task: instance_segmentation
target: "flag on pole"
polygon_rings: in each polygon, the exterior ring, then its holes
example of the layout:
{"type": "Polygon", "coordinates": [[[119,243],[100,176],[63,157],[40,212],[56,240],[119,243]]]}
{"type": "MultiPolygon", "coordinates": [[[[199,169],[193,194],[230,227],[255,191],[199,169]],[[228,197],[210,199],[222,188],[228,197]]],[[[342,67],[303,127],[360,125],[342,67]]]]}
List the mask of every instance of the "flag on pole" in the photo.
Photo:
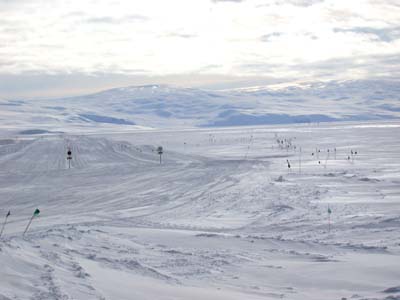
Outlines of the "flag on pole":
{"type": "Polygon", "coordinates": [[[23,235],[25,235],[29,228],[33,219],[38,216],[39,216],[40,212],[41,211],[37,208],[34,212],[31,218],[30,219],[28,224],[24,232],[23,231],[23,235]]]}
{"type": "Polygon", "coordinates": [[[10,214],[10,209],[6,215],[5,220],[2,226],[0,233],[0,238],[2,235],[7,222],[7,220],[11,213],[10,214]]]}
{"type": "Polygon", "coordinates": [[[329,233],[331,229],[331,225],[330,216],[332,212],[332,209],[331,211],[329,204],[328,206],[328,231],[329,233]]]}

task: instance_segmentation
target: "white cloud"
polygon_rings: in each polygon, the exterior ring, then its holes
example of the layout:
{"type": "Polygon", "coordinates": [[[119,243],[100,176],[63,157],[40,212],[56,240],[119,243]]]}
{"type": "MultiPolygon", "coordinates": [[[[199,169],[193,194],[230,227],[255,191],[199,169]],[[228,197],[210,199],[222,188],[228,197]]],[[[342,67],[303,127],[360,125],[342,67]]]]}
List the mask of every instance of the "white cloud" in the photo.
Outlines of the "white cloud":
{"type": "MultiPolygon", "coordinates": [[[[233,0],[149,0],[145,1],[111,0],[86,1],[60,0],[28,0],[10,1],[0,0],[0,74],[20,74],[25,72],[48,73],[88,73],[105,72],[161,76],[175,74],[191,74],[195,73],[220,75],[290,77],[303,76],[302,65],[317,78],[320,70],[317,66],[326,62],[347,61],[352,72],[343,72],[343,76],[368,77],[371,68],[355,62],[357,57],[395,56],[400,54],[400,38],[399,34],[400,6],[393,0],[370,1],[366,0],[293,0],[289,1],[233,0]]],[[[389,76],[394,72],[392,66],[379,66],[381,72],[389,76]]],[[[338,67],[332,62],[332,68],[338,67]]]]}

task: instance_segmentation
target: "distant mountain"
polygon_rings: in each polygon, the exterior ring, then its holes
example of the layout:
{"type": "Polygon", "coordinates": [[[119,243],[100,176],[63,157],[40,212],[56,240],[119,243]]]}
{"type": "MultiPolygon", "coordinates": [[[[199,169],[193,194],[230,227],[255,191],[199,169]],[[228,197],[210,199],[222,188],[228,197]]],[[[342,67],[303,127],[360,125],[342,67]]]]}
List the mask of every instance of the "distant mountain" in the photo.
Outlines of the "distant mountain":
{"type": "Polygon", "coordinates": [[[218,91],[212,91],[190,88],[180,88],[163,85],[152,85],[117,88],[93,94],[75,97],[47,100],[18,100],[10,101],[0,100],[0,124],[4,127],[13,127],[48,129],[61,131],[66,128],[83,128],[119,126],[170,127],[179,127],[230,126],[341,121],[394,119],[400,118],[400,83],[395,81],[335,81],[326,83],[316,82],[287,86],[275,86],[255,87],[218,91]]]}

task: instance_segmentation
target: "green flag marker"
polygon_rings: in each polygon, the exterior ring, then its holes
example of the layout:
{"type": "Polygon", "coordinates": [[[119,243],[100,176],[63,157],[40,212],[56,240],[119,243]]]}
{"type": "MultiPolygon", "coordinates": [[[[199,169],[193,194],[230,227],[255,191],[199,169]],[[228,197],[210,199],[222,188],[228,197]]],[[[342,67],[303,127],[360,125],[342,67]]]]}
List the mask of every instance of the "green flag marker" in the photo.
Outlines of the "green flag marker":
{"type": "Polygon", "coordinates": [[[36,209],[33,214],[23,234],[24,236],[25,234],[28,230],[30,225],[31,225],[31,223],[34,218],[35,217],[39,216],[40,212],[40,210],[38,209],[36,209]]]}
{"type": "Polygon", "coordinates": [[[331,227],[330,216],[332,212],[332,211],[328,205],[328,232],[330,232],[331,227]]]}

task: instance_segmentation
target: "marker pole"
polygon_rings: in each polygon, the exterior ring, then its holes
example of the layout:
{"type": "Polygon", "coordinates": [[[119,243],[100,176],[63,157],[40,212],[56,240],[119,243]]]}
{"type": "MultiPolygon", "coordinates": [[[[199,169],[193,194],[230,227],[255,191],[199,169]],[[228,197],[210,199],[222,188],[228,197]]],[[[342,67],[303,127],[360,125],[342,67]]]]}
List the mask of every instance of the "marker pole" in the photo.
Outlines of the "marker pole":
{"type": "Polygon", "coordinates": [[[301,175],[301,161],[302,157],[301,159],[302,153],[302,149],[300,146],[299,152],[300,150],[299,155],[299,172],[301,175]]]}
{"type": "Polygon", "coordinates": [[[331,222],[330,218],[332,211],[330,208],[329,204],[328,207],[328,231],[330,234],[331,226],[331,222]]]}
{"type": "Polygon", "coordinates": [[[31,224],[33,219],[35,218],[33,217],[39,216],[40,212],[40,210],[38,209],[36,209],[33,214],[23,234],[23,237],[28,230],[31,224]]]}
{"type": "Polygon", "coordinates": [[[25,234],[28,230],[31,224],[34,217],[34,215],[31,216],[33,217],[31,217],[27,226],[23,233],[23,237],[25,234]]]}
{"type": "Polygon", "coordinates": [[[330,214],[328,214],[328,231],[330,234],[331,227],[330,218],[330,214]]]}
{"type": "Polygon", "coordinates": [[[6,216],[5,219],[4,224],[3,222],[2,228],[0,234],[0,239],[2,235],[6,224],[7,222],[7,220],[10,215],[10,211],[9,211],[6,216]]]}

